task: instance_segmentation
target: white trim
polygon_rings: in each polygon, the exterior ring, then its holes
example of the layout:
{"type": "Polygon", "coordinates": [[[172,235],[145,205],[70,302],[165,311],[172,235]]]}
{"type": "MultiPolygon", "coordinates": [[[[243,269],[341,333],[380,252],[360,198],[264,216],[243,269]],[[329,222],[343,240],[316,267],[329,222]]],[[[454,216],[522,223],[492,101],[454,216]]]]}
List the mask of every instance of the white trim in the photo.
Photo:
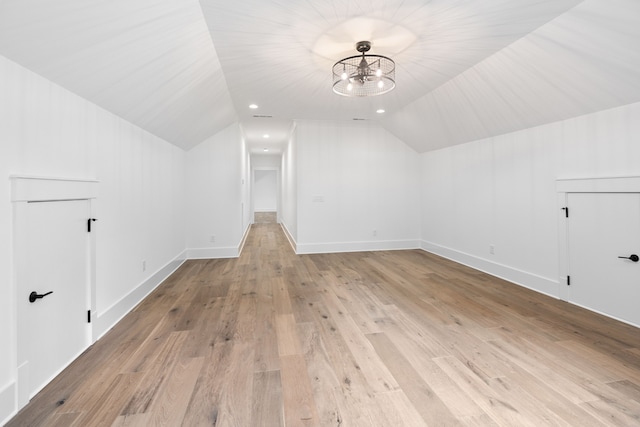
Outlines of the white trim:
{"type": "Polygon", "coordinates": [[[94,199],[97,197],[98,185],[99,181],[91,179],[72,179],[52,177],[42,177],[14,175],[10,177],[12,186],[11,197],[11,202],[23,202],[46,201],[64,200],[85,199],[94,199]]]}
{"type": "Polygon", "coordinates": [[[557,198],[558,204],[558,255],[559,259],[558,270],[558,298],[564,301],[568,301],[569,294],[567,280],[568,274],[568,228],[566,215],[562,209],[568,206],[567,193],[559,193],[557,198]]]}
{"type": "Polygon", "coordinates": [[[583,192],[596,193],[609,193],[632,192],[630,193],[640,192],[640,177],[636,176],[631,176],[627,177],[612,177],[588,178],[560,179],[556,180],[556,188],[558,193],[579,193],[583,192]]]}
{"type": "Polygon", "coordinates": [[[441,256],[445,258],[502,279],[506,280],[515,284],[552,297],[557,298],[556,293],[559,283],[549,278],[540,276],[521,270],[497,263],[427,241],[421,241],[421,250],[441,256]]]}
{"type": "Polygon", "coordinates": [[[4,386],[0,391],[0,425],[4,425],[17,413],[16,396],[17,389],[16,388],[16,383],[17,382],[13,381],[4,386]]]}
{"type": "Polygon", "coordinates": [[[297,244],[291,233],[289,231],[284,222],[280,222],[281,227],[294,252],[297,253],[297,244]]]}
{"type": "Polygon", "coordinates": [[[246,228],[243,236],[238,248],[238,257],[241,254],[247,239],[249,233],[253,224],[249,223],[246,228]]]}
{"type": "Polygon", "coordinates": [[[207,259],[230,258],[236,258],[239,256],[238,251],[238,247],[212,247],[208,248],[190,248],[186,250],[186,259],[207,259]]]}
{"type": "Polygon", "coordinates": [[[186,259],[186,252],[182,253],[169,262],[150,276],[139,285],[118,301],[104,311],[92,314],[93,334],[93,343],[105,334],[125,316],[138,304],[183,264],[186,259]]]}
{"type": "Polygon", "coordinates": [[[638,328],[640,328],[640,324],[636,324],[624,319],[613,316],[610,314],[596,310],[590,307],[579,304],[573,303],[571,302],[570,304],[583,308],[592,312],[597,313],[603,316],[629,325],[638,328]]]}
{"type": "Polygon", "coordinates": [[[418,240],[399,240],[395,241],[374,241],[352,242],[318,243],[302,244],[298,243],[296,249],[296,254],[336,253],[347,252],[377,251],[392,250],[401,250],[416,249],[420,248],[418,240]]]}

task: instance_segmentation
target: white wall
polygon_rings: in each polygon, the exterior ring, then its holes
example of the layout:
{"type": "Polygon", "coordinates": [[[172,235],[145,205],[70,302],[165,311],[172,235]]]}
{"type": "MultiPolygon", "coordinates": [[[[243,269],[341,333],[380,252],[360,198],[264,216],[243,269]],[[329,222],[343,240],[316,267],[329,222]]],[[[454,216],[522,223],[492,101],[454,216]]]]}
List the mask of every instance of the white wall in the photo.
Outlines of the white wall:
{"type": "Polygon", "coordinates": [[[297,249],[299,253],[409,248],[416,248],[419,244],[419,157],[416,152],[375,123],[308,121],[298,121],[296,129],[297,169],[297,249]]]}
{"type": "Polygon", "coordinates": [[[256,169],[254,172],[254,185],[253,189],[254,199],[254,212],[277,212],[277,170],[264,170],[256,169]]]}
{"type": "Polygon", "coordinates": [[[280,169],[281,163],[282,155],[275,155],[255,154],[251,156],[251,162],[252,168],[265,169],[270,169],[274,170],[276,169],[280,169]]]}
{"type": "Polygon", "coordinates": [[[101,335],[173,269],[179,265],[184,247],[184,221],[182,189],[184,185],[184,152],[12,62],[0,55],[0,183],[0,348],[0,422],[17,410],[14,404],[16,372],[15,360],[16,340],[15,286],[12,270],[12,208],[8,176],[12,174],[99,179],[99,195],[96,201],[96,280],[93,335],[101,335]],[[142,260],[146,261],[146,271],[142,271],[142,260]]]}
{"type": "Polygon", "coordinates": [[[422,184],[422,247],[426,249],[545,293],[558,296],[559,276],[559,246],[558,223],[564,217],[558,206],[555,179],[640,175],[640,103],[617,108],[436,151],[421,154],[422,184]],[[494,245],[494,255],[489,253],[489,245],[494,245]]]}
{"type": "Polygon", "coordinates": [[[250,160],[241,137],[239,125],[234,124],[195,147],[187,153],[187,174],[186,183],[187,205],[187,245],[190,258],[203,258],[234,257],[238,255],[239,246],[246,228],[250,222],[249,185],[250,160]]]}
{"type": "Polygon", "coordinates": [[[282,156],[281,161],[281,203],[280,222],[295,248],[297,245],[297,233],[298,215],[297,206],[298,200],[297,191],[297,152],[296,133],[295,128],[290,137],[287,147],[282,156]]]}
{"type": "Polygon", "coordinates": [[[96,139],[98,159],[97,176],[100,181],[99,194],[96,201],[97,257],[96,262],[98,295],[96,308],[99,317],[109,311],[114,312],[105,328],[125,314],[148,292],[184,259],[185,238],[184,185],[184,172],[185,155],[184,151],[114,116],[102,114],[95,122],[98,132],[96,139]],[[149,283],[144,283],[155,273],[160,275],[149,283]],[[136,295],[128,295],[132,290],[132,284],[136,284],[136,295]],[[143,270],[143,260],[146,266],[143,270]]]}

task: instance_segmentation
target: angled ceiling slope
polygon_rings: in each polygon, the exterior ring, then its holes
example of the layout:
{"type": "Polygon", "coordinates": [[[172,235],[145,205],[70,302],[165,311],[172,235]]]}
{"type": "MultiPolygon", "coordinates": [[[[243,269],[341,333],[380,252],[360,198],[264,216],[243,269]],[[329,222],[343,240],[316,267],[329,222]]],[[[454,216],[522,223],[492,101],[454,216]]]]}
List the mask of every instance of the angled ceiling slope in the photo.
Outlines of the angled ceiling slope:
{"type": "Polygon", "coordinates": [[[418,151],[423,152],[528,128],[640,101],[640,2],[634,0],[592,1],[584,2],[445,83],[384,119],[383,126],[418,151]]]}
{"type": "Polygon", "coordinates": [[[188,149],[237,120],[222,71],[199,4],[198,0],[73,0],[63,1],[29,0],[3,0],[0,4],[0,53],[12,60],[181,148],[188,149]]]}
{"type": "Polygon", "coordinates": [[[0,54],[186,150],[238,120],[248,143],[261,147],[264,133],[284,138],[294,119],[345,120],[359,119],[376,120],[419,152],[440,148],[640,100],[639,51],[635,46],[640,37],[640,3],[636,0],[430,0],[313,1],[247,0],[241,2],[225,0],[67,0],[61,3],[44,0],[1,0],[0,5],[0,54]],[[354,43],[361,40],[373,41],[372,53],[388,56],[397,62],[397,89],[379,97],[357,99],[338,96],[331,91],[331,67],[337,59],[355,54],[354,43]],[[252,103],[260,105],[258,111],[247,108],[252,103]],[[387,111],[382,115],[374,113],[380,107],[387,111]]]}

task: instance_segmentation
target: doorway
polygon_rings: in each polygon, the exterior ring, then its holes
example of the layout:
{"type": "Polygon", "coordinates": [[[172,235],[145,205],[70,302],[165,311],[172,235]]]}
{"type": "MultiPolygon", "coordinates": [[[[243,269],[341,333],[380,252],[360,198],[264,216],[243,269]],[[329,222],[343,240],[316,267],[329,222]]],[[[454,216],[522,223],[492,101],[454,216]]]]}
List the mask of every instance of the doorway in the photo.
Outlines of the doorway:
{"type": "Polygon", "coordinates": [[[278,170],[270,169],[255,169],[253,174],[254,178],[253,187],[253,201],[254,223],[277,222],[278,202],[278,170]]]}
{"type": "Polygon", "coordinates": [[[91,344],[90,309],[92,305],[93,257],[95,242],[88,228],[91,221],[91,203],[96,191],[96,182],[13,177],[15,272],[18,408],[22,407],[37,393],[91,344]]]}
{"type": "Polygon", "coordinates": [[[640,180],[636,178],[620,178],[616,179],[575,180],[563,196],[565,204],[563,207],[566,238],[566,246],[560,250],[564,255],[567,278],[565,295],[567,301],[633,325],[640,326],[640,247],[640,188],[636,188],[636,184],[640,186],[640,180]]]}

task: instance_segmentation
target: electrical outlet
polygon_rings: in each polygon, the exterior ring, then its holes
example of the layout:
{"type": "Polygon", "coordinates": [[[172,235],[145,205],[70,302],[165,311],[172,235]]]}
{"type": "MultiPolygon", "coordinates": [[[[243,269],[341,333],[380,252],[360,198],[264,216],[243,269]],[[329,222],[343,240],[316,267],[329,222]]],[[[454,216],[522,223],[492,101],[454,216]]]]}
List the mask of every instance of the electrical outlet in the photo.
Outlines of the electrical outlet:
{"type": "Polygon", "coordinates": [[[146,260],[143,260],[142,263],[142,271],[145,272],[146,270],[146,260]]]}
{"type": "Polygon", "coordinates": [[[215,235],[211,235],[210,238],[210,243],[215,243],[216,239],[216,236],[215,235]]]}
{"type": "Polygon", "coordinates": [[[489,245],[489,253],[493,255],[495,252],[495,250],[494,245],[489,245]]]}

